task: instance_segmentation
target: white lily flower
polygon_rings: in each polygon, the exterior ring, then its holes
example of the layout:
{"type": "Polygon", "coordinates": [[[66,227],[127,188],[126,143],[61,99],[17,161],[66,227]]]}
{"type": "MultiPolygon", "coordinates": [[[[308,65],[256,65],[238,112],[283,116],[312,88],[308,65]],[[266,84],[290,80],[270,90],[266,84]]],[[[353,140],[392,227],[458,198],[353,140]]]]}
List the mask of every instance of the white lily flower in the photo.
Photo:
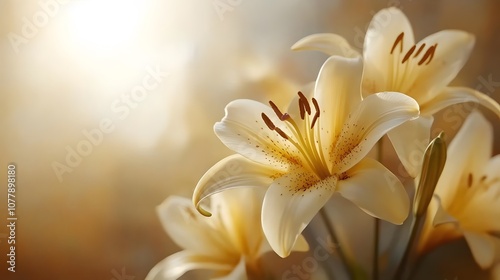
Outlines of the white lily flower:
{"type": "Polygon", "coordinates": [[[252,100],[237,100],[227,104],[225,117],[214,126],[216,134],[226,146],[239,154],[224,159],[211,168],[200,180],[193,195],[193,201],[200,212],[209,215],[202,207],[203,200],[210,195],[231,188],[250,186],[268,188],[264,199],[262,213],[262,228],[273,250],[282,257],[288,256],[299,235],[311,220],[330,198],[334,192],[338,192],[369,214],[399,225],[407,218],[409,210],[409,198],[398,178],[378,162],[364,157],[377,141],[389,130],[411,119],[418,117],[419,112],[418,105],[413,99],[400,93],[384,92],[372,95],[362,100],[360,90],[362,63],[361,58],[346,58],[333,56],[325,62],[316,81],[313,97],[309,98],[300,92],[285,114],[271,101],[269,106],[252,100]]]}
{"type": "MultiPolygon", "coordinates": [[[[428,36],[419,42],[415,43],[412,27],[408,19],[399,9],[392,7],[380,11],[374,16],[366,33],[362,55],[364,60],[362,88],[364,97],[383,91],[391,91],[402,92],[413,98],[420,104],[420,118],[407,122],[389,132],[388,135],[401,161],[410,176],[416,177],[420,169],[421,159],[430,137],[430,128],[433,122],[433,114],[450,105],[471,101],[482,105],[493,111],[500,117],[500,105],[494,100],[486,95],[471,88],[463,87],[449,87],[448,85],[456,76],[467,60],[475,42],[474,36],[466,32],[457,30],[444,30],[428,36]]],[[[351,47],[341,36],[334,34],[316,34],[303,38],[291,48],[297,50],[318,50],[330,55],[340,55],[348,57],[356,56],[358,52],[351,47]]]]}
{"type": "MultiPolygon", "coordinates": [[[[260,220],[263,192],[257,189],[243,189],[233,190],[215,195],[211,197],[211,204],[214,215],[208,218],[200,214],[194,207],[190,199],[174,196],[168,198],[156,209],[165,230],[175,243],[184,249],[168,257],[156,265],[147,275],[146,280],[177,279],[188,271],[196,269],[206,269],[214,271],[218,280],[247,279],[247,275],[257,276],[262,273],[258,258],[271,249],[266,241],[261,228],[260,220]]],[[[294,250],[307,251],[308,247],[307,242],[302,237],[294,250]]]]}
{"type": "Polygon", "coordinates": [[[493,142],[493,128],[479,112],[473,111],[467,119],[449,146],[448,151],[448,158],[435,190],[435,198],[430,206],[419,246],[419,252],[427,251],[444,242],[464,236],[476,261],[483,269],[491,266],[495,259],[500,259],[500,154],[491,158],[493,142]]]}

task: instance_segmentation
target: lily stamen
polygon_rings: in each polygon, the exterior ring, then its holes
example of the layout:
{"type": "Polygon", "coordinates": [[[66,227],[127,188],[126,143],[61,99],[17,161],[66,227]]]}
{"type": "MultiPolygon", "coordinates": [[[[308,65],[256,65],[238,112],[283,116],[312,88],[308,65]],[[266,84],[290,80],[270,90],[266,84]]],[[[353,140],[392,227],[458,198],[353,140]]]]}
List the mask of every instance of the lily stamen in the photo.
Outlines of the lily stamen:
{"type": "Polygon", "coordinates": [[[396,47],[399,43],[401,43],[400,46],[400,53],[404,52],[403,51],[403,44],[404,32],[401,32],[399,36],[396,39],[394,43],[390,52],[390,54],[393,54],[393,52],[396,47]]]}
{"type": "Polygon", "coordinates": [[[431,46],[426,52],[422,58],[418,63],[418,65],[422,65],[427,59],[427,61],[426,65],[430,63],[432,61],[434,54],[436,47],[437,49],[437,44],[431,46]]]}
{"type": "Polygon", "coordinates": [[[316,111],[312,121],[310,129],[311,127],[311,130],[314,126],[320,115],[320,110],[319,105],[316,99],[314,98],[312,98],[312,102],[315,108],[315,112],[316,111]]]}
{"type": "Polygon", "coordinates": [[[318,122],[320,115],[320,108],[316,99],[312,97],[312,103],[314,107],[315,111],[312,121],[309,117],[311,115],[312,111],[310,102],[304,94],[299,91],[298,94],[299,95],[298,104],[300,112],[300,117],[308,129],[304,130],[300,129],[296,122],[288,113],[284,113],[278,108],[274,102],[269,101],[269,103],[276,115],[281,121],[285,122],[292,133],[293,139],[288,135],[281,128],[277,127],[265,113],[261,113],[261,116],[266,125],[270,130],[274,131],[297,148],[304,157],[311,170],[313,170],[321,179],[330,175],[324,157],[318,153],[318,147],[321,151],[321,144],[316,138],[312,130],[318,122]]]}
{"type": "Polygon", "coordinates": [[[306,97],[305,97],[301,91],[298,92],[299,98],[299,105],[302,104],[309,115],[311,114],[311,110],[309,102],[306,97]]]}
{"type": "Polygon", "coordinates": [[[261,113],[261,116],[265,123],[268,127],[270,130],[274,131],[276,127],[274,124],[265,113],[261,113]]]}
{"type": "Polygon", "coordinates": [[[406,54],[403,59],[401,63],[403,64],[409,59],[411,55],[414,51],[416,47],[416,45],[414,45],[406,54]]]}
{"type": "Polygon", "coordinates": [[[424,42],[419,49],[417,51],[414,56],[414,58],[418,56],[423,49],[424,49],[426,44],[424,42]]]}

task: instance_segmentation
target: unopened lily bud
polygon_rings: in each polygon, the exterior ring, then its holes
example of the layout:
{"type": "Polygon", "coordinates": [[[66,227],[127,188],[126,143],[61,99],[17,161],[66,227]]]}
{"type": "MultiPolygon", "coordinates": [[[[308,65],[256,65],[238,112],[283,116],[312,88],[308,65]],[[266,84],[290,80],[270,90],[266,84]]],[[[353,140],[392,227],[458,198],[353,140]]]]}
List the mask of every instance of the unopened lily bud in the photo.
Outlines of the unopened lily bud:
{"type": "Polygon", "coordinates": [[[438,136],[431,141],[427,147],[423,157],[422,169],[414,203],[414,213],[416,217],[424,215],[433,196],[434,191],[446,161],[447,153],[447,147],[444,138],[444,132],[441,132],[438,136]]]}

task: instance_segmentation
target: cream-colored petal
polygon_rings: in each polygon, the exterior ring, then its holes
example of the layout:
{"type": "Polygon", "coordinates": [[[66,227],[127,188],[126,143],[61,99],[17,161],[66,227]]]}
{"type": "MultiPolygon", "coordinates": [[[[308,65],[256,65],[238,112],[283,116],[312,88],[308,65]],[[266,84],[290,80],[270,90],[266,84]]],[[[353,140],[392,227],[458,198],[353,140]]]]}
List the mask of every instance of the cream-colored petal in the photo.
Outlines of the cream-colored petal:
{"type": "MultiPolygon", "coordinates": [[[[309,245],[307,241],[303,235],[300,235],[297,239],[297,240],[294,246],[291,251],[294,252],[306,252],[310,249],[309,245]]],[[[261,250],[259,253],[260,256],[264,255],[265,253],[273,251],[274,252],[267,239],[265,239],[262,246],[261,245],[261,250]]]]}
{"type": "Polygon", "coordinates": [[[305,252],[309,250],[310,249],[309,245],[307,241],[303,235],[300,235],[297,239],[292,250],[293,251],[301,252],[305,252]]]}
{"type": "MultiPolygon", "coordinates": [[[[333,142],[335,138],[340,132],[345,121],[349,114],[362,100],[360,91],[360,87],[362,67],[362,58],[346,58],[334,56],[328,59],[323,65],[319,73],[315,87],[314,96],[318,101],[320,108],[320,114],[319,121],[322,145],[326,149],[330,147],[329,143],[333,142]]],[[[329,150],[324,150],[325,154],[328,154],[329,150]]]]}
{"type": "Polygon", "coordinates": [[[393,69],[394,66],[399,66],[401,60],[405,54],[414,44],[414,40],[413,31],[410,23],[406,16],[397,8],[393,7],[379,11],[372,20],[365,36],[363,52],[364,61],[363,76],[363,83],[362,87],[364,96],[381,91],[399,91],[390,87],[393,73],[399,69],[393,69]],[[402,40],[394,49],[392,55],[391,52],[396,40],[403,32],[402,40]]]}
{"type": "Polygon", "coordinates": [[[183,248],[199,254],[223,257],[234,250],[231,245],[224,241],[217,230],[211,227],[209,219],[203,216],[196,211],[190,199],[176,196],[170,196],[161,204],[156,209],[161,223],[167,233],[176,244],[183,248]]]}
{"type": "Polygon", "coordinates": [[[489,235],[485,233],[478,233],[470,231],[464,231],[464,236],[468,244],[474,258],[480,267],[484,269],[489,268],[492,264],[495,257],[495,237],[489,235]]]}
{"type": "Polygon", "coordinates": [[[435,97],[445,87],[454,79],[468,59],[474,45],[475,39],[472,34],[458,30],[444,30],[433,34],[423,39],[417,45],[425,44],[428,46],[437,45],[432,59],[429,63],[425,63],[419,66],[415,66],[418,72],[417,76],[408,94],[416,99],[420,104],[424,104],[435,97]]]}
{"type": "Polygon", "coordinates": [[[354,203],[364,211],[373,216],[390,222],[396,224],[402,224],[409,214],[409,208],[410,204],[408,195],[405,190],[402,184],[397,177],[380,163],[372,159],[366,158],[346,172],[344,179],[341,177],[338,183],[338,191],[341,195],[354,203]]]}
{"type": "Polygon", "coordinates": [[[333,151],[331,154],[331,159],[334,164],[334,168],[333,172],[340,173],[346,171],[360,161],[383,135],[395,127],[419,116],[419,107],[415,100],[401,93],[389,92],[384,92],[371,95],[364,99],[354,111],[350,115],[343,127],[333,151]]]}
{"type": "Polygon", "coordinates": [[[417,119],[408,121],[396,127],[387,133],[388,136],[401,162],[410,176],[414,178],[418,175],[422,162],[423,155],[430,140],[430,131],[433,121],[433,116],[421,116],[417,119]]]}
{"type": "Polygon", "coordinates": [[[325,33],[315,34],[307,36],[301,39],[297,42],[290,48],[293,50],[313,50],[320,51],[330,56],[356,57],[360,56],[359,52],[352,48],[345,38],[337,34],[325,33]]]}
{"type": "Polygon", "coordinates": [[[259,256],[261,248],[266,241],[261,226],[261,214],[262,204],[265,193],[265,188],[238,188],[225,191],[211,196],[211,204],[213,211],[213,216],[218,217],[222,228],[227,232],[229,243],[234,244],[234,246],[241,254],[255,258],[259,256]]]}
{"type": "Polygon", "coordinates": [[[229,103],[225,109],[226,114],[222,121],[215,124],[214,129],[216,134],[227,147],[249,159],[272,167],[276,169],[287,170],[291,161],[296,161],[300,156],[299,152],[293,145],[267,126],[262,117],[262,112],[266,115],[272,123],[288,135],[293,135],[285,124],[279,119],[271,107],[252,100],[236,100],[229,103]]]}
{"type": "Polygon", "coordinates": [[[500,105],[493,99],[487,95],[471,88],[461,87],[446,87],[435,97],[424,104],[421,104],[421,115],[432,115],[445,108],[448,106],[460,103],[469,102],[474,102],[479,104],[487,108],[497,115],[500,119],[500,105]]]}
{"type": "Polygon", "coordinates": [[[273,177],[281,175],[280,171],[271,168],[249,160],[239,155],[232,155],[220,161],[216,164],[203,175],[196,187],[193,194],[193,203],[202,214],[209,216],[211,214],[203,209],[203,200],[212,195],[228,189],[242,187],[266,187],[270,185],[273,177]]]}
{"type": "MultiPolygon", "coordinates": [[[[489,160],[487,164],[482,168],[481,173],[474,174],[471,180],[472,186],[466,191],[474,193],[468,195],[467,193],[463,194],[464,198],[468,204],[467,209],[460,214],[460,219],[465,229],[483,232],[500,232],[500,155],[497,155],[489,160]]],[[[463,205],[458,205],[458,207],[463,207],[463,205]]]]}
{"type": "Polygon", "coordinates": [[[485,175],[491,179],[493,178],[497,178],[497,180],[496,184],[500,183],[500,154],[490,158],[483,171],[484,176],[485,175]]]}
{"type": "Polygon", "coordinates": [[[247,273],[246,270],[246,263],[244,258],[241,258],[240,262],[237,265],[229,274],[221,277],[215,278],[212,280],[244,280],[248,279],[247,273]]]}
{"type": "Polygon", "coordinates": [[[447,209],[453,200],[460,187],[467,187],[464,182],[468,181],[469,173],[476,174],[481,174],[484,167],[490,158],[492,153],[493,130],[491,125],[478,111],[473,111],[467,118],[459,131],[451,142],[448,148],[447,159],[446,163],[435,190],[435,194],[439,195],[442,200],[443,207],[447,209]]]}
{"type": "Polygon", "coordinates": [[[235,264],[225,263],[214,260],[209,256],[199,255],[189,251],[180,251],[166,258],[154,266],[145,278],[147,280],[173,280],[177,279],[190,270],[201,269],[206,269],[216,271],[229,272],[234,268],[235,264]]]}
{"type": "Polygon", "coordinates": [[[428,211],[431,212],[431,208],[435,211],[434,216],[432,221],[432,225],[435,227],[440,225],[449,223],[453,223],[458,226],[459,221],[444,209],[443,207],[441,198],[437,195],[434,195],[434,203],[431,203],[431,204],[428,211]]]}
{"type": "Polygon", "coordinates": [[[264,199],[262,214],[262,224],[265,235],[269,243],[275,252],[283,258],[288,256],[295,245],[301,233],[317,213],[325,204],[331,196],[335,187],[337,181],[337,177],[330,177],[323,180],[320,180],[312,174],[304,170],[296,170],[276,180],[269,188],[264,199]]]}

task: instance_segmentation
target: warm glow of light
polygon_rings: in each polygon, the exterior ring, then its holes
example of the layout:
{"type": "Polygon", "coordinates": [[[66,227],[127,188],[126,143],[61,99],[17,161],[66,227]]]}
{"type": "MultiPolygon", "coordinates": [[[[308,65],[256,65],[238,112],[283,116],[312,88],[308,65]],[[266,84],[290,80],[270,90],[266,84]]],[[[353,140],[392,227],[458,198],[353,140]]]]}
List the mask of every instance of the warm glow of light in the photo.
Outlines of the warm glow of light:
{"type": "Polygon", "coordinates": [[[125,48],[131,44],[138,35],[138,29],[142,11],[141,1],[131,0],[122,1],[118,0],[107,0],[101,1],[88,0],[84,1],[73,1],[68,7],[68,28],[72,38],[77,45],[95,51],[115,51],[121,48],[125,48]]]}

